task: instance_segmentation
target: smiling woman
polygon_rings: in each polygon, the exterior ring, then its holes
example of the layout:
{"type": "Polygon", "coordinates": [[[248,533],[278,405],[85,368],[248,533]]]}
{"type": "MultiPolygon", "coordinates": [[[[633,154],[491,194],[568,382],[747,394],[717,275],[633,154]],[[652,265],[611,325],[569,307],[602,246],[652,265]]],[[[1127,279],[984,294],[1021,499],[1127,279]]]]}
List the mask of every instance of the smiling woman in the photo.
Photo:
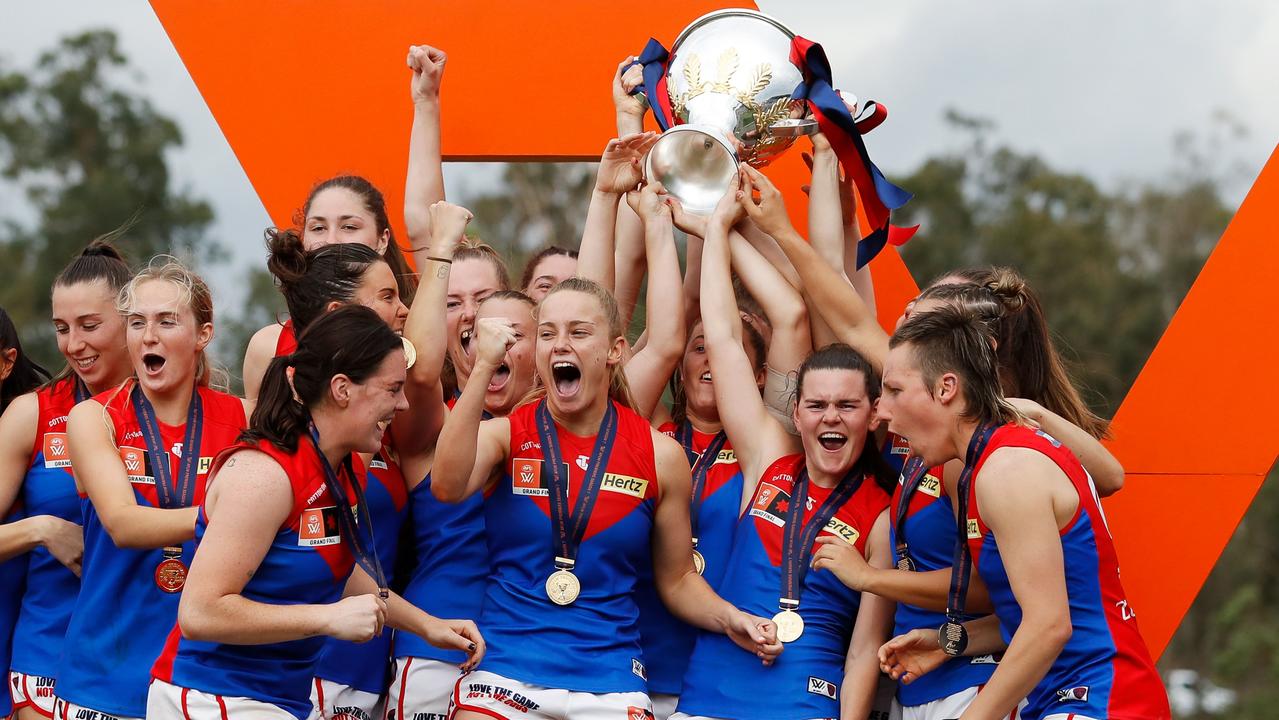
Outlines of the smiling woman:
{"type": "Polygon", "coordinates": [[[328,637],[364,643],[381,634],[384,624],[414,632],[439,646],[468,653],[467,668],[483,655],[483,644],[473,622],[437,620],[389,592],[375,549],[362,477],[372,455],[380,451],[390,419],[409,406],[404,394],[406,360],[401,339],[367,307],[347,305],[319,318],[301,335],[296,352],[275,358],[267,370],[259,402],[240,444],[220,457],[210,474],[208,495],[194,526],[199,549],[192,566],[191,579],[162,655],[155,662],[147,710],[147,718],[306,717],[312,712],[310,693],[318,659],[328,637]]]}
{"type": "Polygon", "coordinates": [[[73,716],[94,712],[127,718],[144,716],[150,664],[164,646],[165,628],[174,620],[191,558],[196,508],[204,496],[204,482],[214,455],[233,443],[246,422],[243,401],[208,387],[214,371],[204,353],[214,331],[212,299],[204,280],[171,258],[161,256],[137,274],[120,291],[116,305],[125,320],[125,339],[135,379],[75,406],[67,423],[71,465],[83,494],[84,540],[82,587],[65,639],[80,651],[64,654],[58,672],[59,713],[73,716]]]}

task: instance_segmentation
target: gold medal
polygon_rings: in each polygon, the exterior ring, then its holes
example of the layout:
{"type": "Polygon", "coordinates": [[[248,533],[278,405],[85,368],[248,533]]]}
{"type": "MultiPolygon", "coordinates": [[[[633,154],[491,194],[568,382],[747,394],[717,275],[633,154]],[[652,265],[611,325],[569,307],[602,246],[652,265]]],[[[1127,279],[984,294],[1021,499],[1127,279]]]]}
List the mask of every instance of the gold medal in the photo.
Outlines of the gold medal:
{"type": "Polygon", "coordinates": [[[579,579],[570,571],[566,569],[558,569],[548,577],[545,584],[545,588],[548,598],[557,605],[564,606],[572,604],[580,594],[581,587],[579,579]]]}
{"type": "Polygon", "coordinates": [[[181,548],[165,547],[164,552],[165,558],[157,565],[154,576],[155,583],[164,593],[178,593],[183,589],[187,575],[187,566],[181,560],[181,548]]]}
{"type": "Polygon", "coordinates": [[[774,615],[772,619],[777,628],[777,639],[783,643],[790,643],[802,636],[804,629],[804,622],[801,616],[795,610],[787,608],[774,615]]]}
{"type": "Polygon", "coordinates": [[[704,557],[698,550],[694,549],[692,553],[694,568],[699,575],[703,575],[705,570],[706,562],[704,557]]]}

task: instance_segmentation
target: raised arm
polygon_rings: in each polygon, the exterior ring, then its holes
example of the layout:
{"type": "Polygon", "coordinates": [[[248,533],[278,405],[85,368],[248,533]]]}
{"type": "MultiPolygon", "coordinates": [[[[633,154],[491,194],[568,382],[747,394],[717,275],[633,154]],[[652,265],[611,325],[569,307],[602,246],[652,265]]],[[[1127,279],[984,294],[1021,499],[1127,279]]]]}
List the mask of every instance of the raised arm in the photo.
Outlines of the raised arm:
{"type": "Polygon", "coordinates": [[[460,397],[448,417],[440,434],[432,470],[431,493],[442,502],[459,502],[482,490],[506,462],[510,439],[510,425],[504,417],[482,421],[485,393],[494,373],[501,363],[506,352],[516,340],[514,328],[506,318],[481,318],[477,323],[477,347],[475,364],[460,397]]]}
{"type": "MultiPolygon", "coordinates": [[[[628,204],[619,204],[615,233],[615,280],[614,293],[622,313],[624,326],[629,326],[636,307],[640,286],[645,273],[645,254],[644,227],[640,219],[628,204]]],[[[638,65],[627,68],[635,58],[629,57],[618,66],[612,81],[612,97],[616,116],[617,138],[643,132],[644,105],[639,96],[629,93],[642,82],[642,67],[638,65]]]]}
{"type": "Polygon", "coordinates": [[[734,230],[729,236],[733,269],[747,290],[761,305],[772,329],[771,339],[767,346],[764,398],[767,407],[788,432],[794,433],[793,415],[794,403],[789,380],[813,349],[808,313],[802,295],[741,235],[734,230]]]}
{"type": "Polygon", "coordinates": [[[641,161],[657,138],[656,133],[647,132],[629,135],[609,141],[602,155],[584,226],[578,262],[578,275],[596,281],[611,291],[615,289],[615,230],[619,201],[623,193],[633,190],[637,187],[642,177],[641,161]]]}
{"type": "Polygon", "coordinates": [[[670,208],[659,184],[653,182],[637,192],[628,193],[627,200],[644,222],[644,243],[649,273],[646,297],[647,343],[626,362],[625,373],[640,414],[648,418],[659,402],[669,380],[682,356],[687,332],[685,325],[678,254],[675,246],[670,208]]]}
{"type": "Polygon", "coordinates": [[[465,228],[473,216],[464,208],[442,201],[431,204],[429,210],[431,231],[428,251],[417,258],[421,273],[421,280],[403,330],[403,336],[411,342],[417,351],[417,361],[407,371],[405,390],[410,408],[395,419],[391,427],[397,450],[403,459],[419,456],[433,449],[447,412],[441,379],[447,344],[447,296],[453,251],[464,236],[465,228]]]}
{"type": "Polygon", "coordinates": [[[97,401],[87,400],[74,407],[68,418],[68,444],[77,486],[87,494],[108,534],[118,548],[157,548],[180,544],[193,538],[197,514],[196,507],[167,509],[139,505],[107,422],[105,409],[97,401]]]}
{"type": "Polygon", "coordinates": [[[440,131],[440,87],[447,57],[444,52],[428,45],[410,46],[407,60],[412,76],[410,87],[414,107],[405,190],[405,224],[411,247],[415,252],[425,249],[430,238],[431,220],[428,208],[445,198],[440,131]]]}
{"type": "Polygon", "coordinates": [[[263,376],[270,361],[274,357],[283,326],[276,322],[260,329],[251,338],[247,346],[242,368],[242,378],[246,399],[256,402],[263,376]]]}
{"type": "Polygon", "coordinates": [[[748,166],[746,172],[750,182],[760,195],[760,203],[752,203],[757,209],[750,216],[762,230],[773,237],[799,273],[806,293],[812,300],[812,307],[826,323],[837,338],[858,350],[880,371],[887,352],[888,336],[840,270],[832,267],[792,227],[784,211],[767,212],[770,208],[782,206],[781,194],[767,178],[748,166]]]}
{"type": "MultiPolygon", "coordinates": [[[[753,493],[755,485],[768,463],[794,450],[798,444],[769,413],[761,396],[756,390],[756,373],[742,346],[742,322],[732,286],[728,231],[742,213],[738,195],[742,193],[735,183],[708,221],[702,257],[701,315],[716,402],[721,422],[736,453],[746,481],[743,493],[744,503],[753,493]]],[[[750,197],[740,198],[742,203],[750,203],[750,197]]]]}

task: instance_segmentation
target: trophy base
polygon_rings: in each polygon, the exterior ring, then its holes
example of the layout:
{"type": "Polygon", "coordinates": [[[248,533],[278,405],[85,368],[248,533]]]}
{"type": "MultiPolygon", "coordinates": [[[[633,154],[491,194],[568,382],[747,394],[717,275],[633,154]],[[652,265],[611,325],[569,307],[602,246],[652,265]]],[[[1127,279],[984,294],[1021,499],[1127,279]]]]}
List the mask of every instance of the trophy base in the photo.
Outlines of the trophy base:
{"type": "Polygon", "coordinates": [[[645,177],[648,182],[659,181],[666,192],[676,198],[687,211],[700,215],[709,215],[724,195],[737,171],[738,156],[718,129],[708,125],[685,124],[671,127],[655,143],[645,159],[645,177]]]}

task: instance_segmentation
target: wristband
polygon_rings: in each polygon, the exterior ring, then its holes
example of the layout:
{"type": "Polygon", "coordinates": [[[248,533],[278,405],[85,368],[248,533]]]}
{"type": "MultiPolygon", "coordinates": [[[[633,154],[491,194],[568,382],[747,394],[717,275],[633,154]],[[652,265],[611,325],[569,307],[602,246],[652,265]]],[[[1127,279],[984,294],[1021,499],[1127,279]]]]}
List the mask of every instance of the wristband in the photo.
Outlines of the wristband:
{"type": "Polygon", "coordinates": [[[435,256],[427,256],[427,260],[439,262],[447,265],[451,265],[454,260],[446,258],[435,256]]]}

